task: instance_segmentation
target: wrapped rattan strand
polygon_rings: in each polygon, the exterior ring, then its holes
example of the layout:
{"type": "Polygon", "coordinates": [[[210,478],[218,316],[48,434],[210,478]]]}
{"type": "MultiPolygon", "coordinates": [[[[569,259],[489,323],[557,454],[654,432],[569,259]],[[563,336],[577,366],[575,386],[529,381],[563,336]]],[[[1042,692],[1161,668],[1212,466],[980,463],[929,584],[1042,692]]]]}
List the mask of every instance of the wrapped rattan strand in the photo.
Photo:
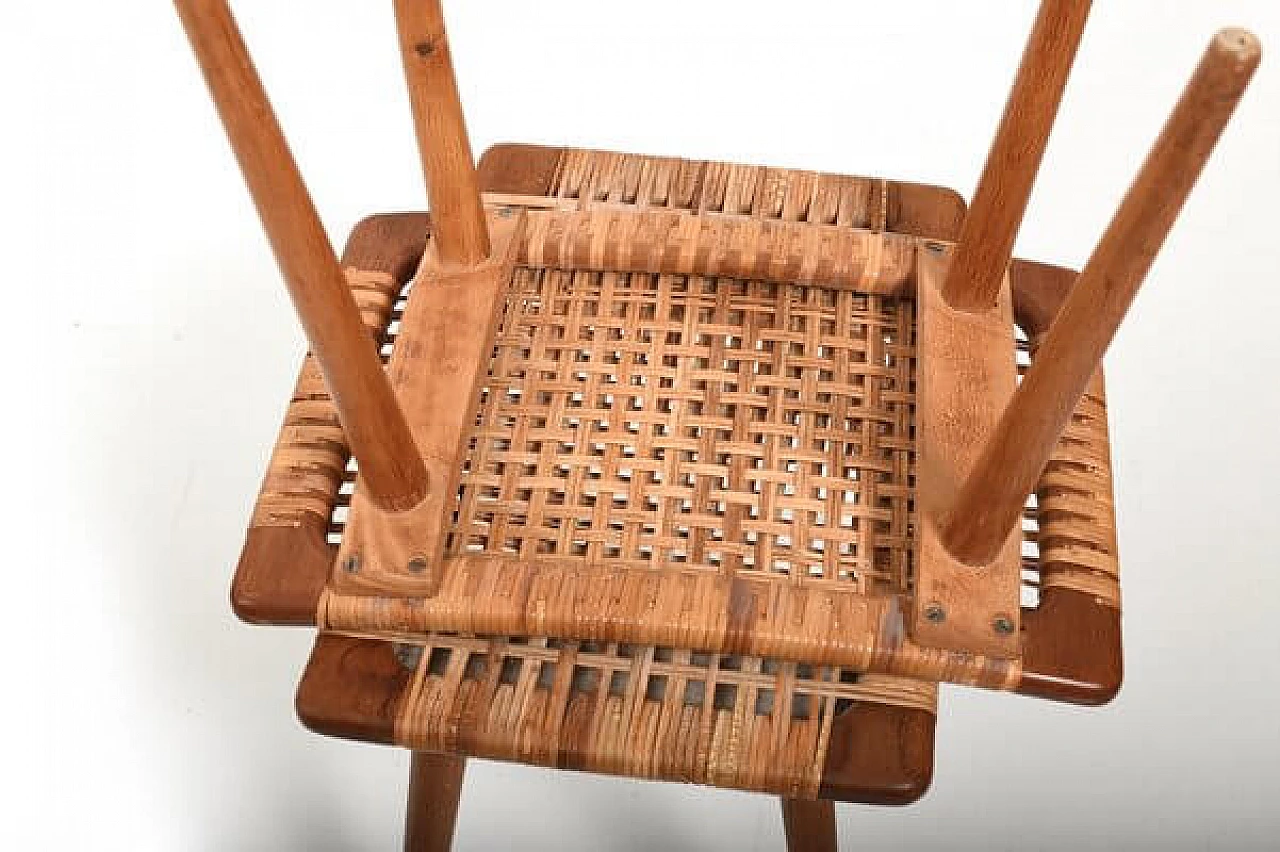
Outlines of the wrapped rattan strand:
{"type": "Polygon", "coordinates": [[[734,669],[724,666],[715,654],[702,664],[694,651],[673,649],[663,656],[655,646],[627,650],[613,643],[593,648],[578,642],[555,646],[539,638],[517,644],[500,638],[432,635],[411,643],[421,650],[412,680],[396,717],[395,738],[403,746],[432,752],[464,752],[486,757],[668,780],[688,781],[809,798],[818,795],[833,723],[843,702],[868,702],[936,714],[935,684],[869,675],[847,684],[830,668],[805,677],[796,663],[778,663],[773,671],[760,658],[742,658],[734,669]],[[659,694],[652,691],[654,683],[664,684],[659,694]]]}
{"type": "Polygon", "coordinates": [[[939,522],[944,543],[955,557],[974,566],[989,563],[1005,541],[1089,382],[1138,291],[1259,64],[1262,46],[1254,35],[1241,29],[1227,29],[1216,34],[1137,178],[1055,320],[1036,358],[955,500],[939,522]]]}
{"type": "MultiPolygon", "coordinates": [[[[1114,503],[1111,497],[1111,458],[1103,370],[1095,370],[1036,486],[1036,509],[1030,513],[1035,529],[1025,533],[1038,547],[1039,592],[1057,588],[1066,589],[1086,594],[1098,602],[1119,609],[1121,603],[1114,503]]],[[[1029,343],[1031,352],[1036,353],[1044,335],[1036,335],[1029,343]]]]}
{"type": "Polygon", "coordinates": [[[915,240],[901,235],[816,224],[788,222],[722,214],[700,214],[664,209],[610,209],[596,206],[584,211],[539,210],[528,213],[527,237],[519,261],[532,267],[621,272],[633,272],[726,277],[800,285],[813,285],[894,296],[911,282],[915,264],[915,240]]]}

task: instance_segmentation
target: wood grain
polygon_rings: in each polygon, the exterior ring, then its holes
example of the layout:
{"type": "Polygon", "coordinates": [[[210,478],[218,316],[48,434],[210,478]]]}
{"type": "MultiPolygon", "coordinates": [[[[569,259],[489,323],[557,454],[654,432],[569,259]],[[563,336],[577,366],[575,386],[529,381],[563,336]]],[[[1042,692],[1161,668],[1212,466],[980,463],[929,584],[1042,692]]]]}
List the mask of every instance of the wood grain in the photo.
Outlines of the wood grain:
{"type": "Polygon", "coordinates": [[[965,565],[953,558],[940,540],[937,522],[954,501],[954,496],[1015,389],[1017,376],[1011,291],[1007,278],[995,306],[979,312],[956,309],[946,303],[940,289],[952,259],[944,246],[920,252],[917,288],[916,473],[916,507],[920,519],[916,533],[916,580],[911,635],[921,645],[998,657],[1017,657],[1019,649],[1018,628],[1021,577],[1020,530],[1007,530],[997,555],[981,564],[965,565]]]}
{"type": "Polygon", "coordinates": [[[394,0],[401,53],[413,111],[414,123],[431,210],[436,224],[437,249],[442,264],[469,266],[480,263],[490,253],[490,241],[470,144],[463,115],[440,0],[394,0]]]}
{"type": "Polygon", "coordinates": [[[351,293],[237,27],[224,0],[174,0],[246,180],[312,350],[323,369],[348,442],[367,479],[369,496],[379,505],[393,512],[419,504],[427,492],[427,474],[351,293]]]}
{"type": "Polygon", "coordinates": [[[981,563],[993,558],[1022,512],[1022,508],[1149,271],[1261,59],[1259,40],[1243,30],[1224,30],[1214,38],[1135,181],[1056,318],[1031,369],[992,434],[971,474],[942,521],[942,537],[951,553],[965,562],[981,563]]]}
{"type": "Polygon", "coordinates": [[[395,743],[395,725],[412,673],[397,660],[391,643],[358,639],[321,633],[317,637],[295,698],[295,709],[299,719],[306,728],[320,734],[358,741],[390,745],[395,743]]]}
{"type": "Polygon", "coordinates": [[[328,518],[308,513],[289,526],[251,526],[247,533],[231,588],[230,598],[233,611],[241,620],[255,624],[294,626],[310,626],[315,623],[316,607],[324,589],[338,549],[326,541],[328,518]]]}
{"type": "Polygon", "coordinates": [[[820,796],[838,801],[891,806],[904,806],[920,800],[928,790],[933,780],[936,719],[934,714],[921,710],[870,702],[857,702],[836,719],[831,733],[820,796]]]}
{"type": "Polygon", "coordinates": [[[1085,706],[1102,706],[1113,700],[1120,691],[1124,676],[1121,609],[1100,601],[1091,594],[1063,588],[1050,588],[1042,592],[1039,606],[1023,614],[1024,632],[1023,671],[1017,692],[1030,696],[1085,706]]]}
{"type": "Polygon", "coordinates": [[[561,164],[565,149],[561,147],[533,145],[517,143],[499,143],[491,146],[483,152],[477,165],[478,183],[484,191],[540,196],[548,195],[561,164]]]}
{"type": "Polygon", "coordinates": [[[364,490],[362,475],[352,501],[351,515],[333,574],[333,588],[355,592],[394,588],[405,594],[433,595],[442,580],[448,502],[457,492],[458,460],[463,453],[503,301],[524,227],[524,212],[499,207],[489,212],[495,252],[481,264],[465,268],[446,263],[437,253],[434,238],[428,244],[402,319],[402,331],[389,366],[390,378],[414,427],[414,439],[437,485],[420,505],[405,512],[387,513],[372,503],[364,490]]]}
{"type": "Polygon", "coordinates": [[[1047,331],[1078,277],[1078,271],[1070,269],[1022,259],[1015,259],[1010,266],[1010,277],[1013,295],[1015,321],[1028,337],[1035,339],[1047,331]]]}
{"type": "Polygon", "coordinates": [[[1043,0],[1000,125],[959,238],[959,247],[941,291],[949,305],[964,310],[985,310],[995,304],[1033,188],[1091,7],[1091,0],[1043,0]]]}

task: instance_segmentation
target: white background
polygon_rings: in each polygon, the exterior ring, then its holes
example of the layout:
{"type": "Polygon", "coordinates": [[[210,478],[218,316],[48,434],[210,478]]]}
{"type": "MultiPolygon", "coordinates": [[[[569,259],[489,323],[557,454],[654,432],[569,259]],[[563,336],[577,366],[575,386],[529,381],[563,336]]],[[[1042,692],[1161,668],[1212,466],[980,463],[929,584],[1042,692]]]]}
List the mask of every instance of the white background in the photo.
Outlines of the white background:
{"type": "MultiPolygon", "coordinates": [[[[322,739],[304,732],[292,716],[293,688],[311,641],[305,631],[248,628],[232,619],[226,596],[242,533],[304,344],[174,14],[165,2],[7,3],[0,41],[0,210],[4,250],[3,417],[6,439],[3,738],[0,846],[11,850],[93,844],[122,850],[393,849],[398,841],[408,758],[398,751],[322,739]]],[[[956,688],[943,690],[934,789],[907,810],[840,808],[846,848],[1275,848],[1280,825],[1273,797],[1280,784],[1280,562],[1277,558],[1280,266],[1280,77],[1274,57],[1265,65],[1108,359],[1124,582],[1127,686],[1112,707],[1096,711],[956,688]]],[[[459,74],[477,151],[498,140],[570,144],[877,175],[948,185],[970,195],[1035,9],[1032,0],[855,2],[702,0],[453,1],[448,6],[459,74]]],[[[1081,265],[1215,27],[1244,23],[1280,50],[1280,5],[1271,0],[1101,0],[1096,8],[1018,250],[1022,256],[1081,265]]],[[[424,205],[388,3],[241,0],[240,19],[335,242],[367,212],[424,205]]],[[[781,849],[778,805],[770,798],[475,762],[469,772],[458,832],[458,849],[781,849]]]]}

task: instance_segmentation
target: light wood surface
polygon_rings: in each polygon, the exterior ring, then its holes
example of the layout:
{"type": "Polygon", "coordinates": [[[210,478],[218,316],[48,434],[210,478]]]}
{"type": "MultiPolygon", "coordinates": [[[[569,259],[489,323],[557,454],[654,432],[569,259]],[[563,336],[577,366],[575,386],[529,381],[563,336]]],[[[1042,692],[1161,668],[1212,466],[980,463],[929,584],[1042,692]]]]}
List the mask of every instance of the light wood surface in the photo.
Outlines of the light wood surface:
{"type": "Polygon", "coordinates": [[[952,555],[971,564],[983,564],[994,556],[1022,513],[1023,506],[1168,235],[1260,61],[1261,48],[1256,36],[1235,28],[1216,34],[1136,179],[1053,324],[1030,371],[995,429],[972,473],[942,521],[942,535],[952,555]]]}
{"type": "Polygon", "coordinates": [[[435,484],[425,500],[410,511],[387,513],[370,503],[361,477],[353,497],[351,519],[334,570],[334,585],[345,589],[385,591],[389,586],[407,594],[434,594],[442,579],[446,530],[460,472],[458,461],[464,456],[479,393],[524,226],[524,211],[497,207],[488,212],[495,251],[488,260],[469,268],[448,265],[439,257],[434,237],[429,241],[404,313],[400,338],[388,366],[391,380],[413,426],[415,440],[435,484]]]}
{"type": "Polygon", "coordinates": [[[918,516],[914,565],[916,577],[911,635],[919,644],[997,657],[1016,657],[1019,650],[1018,628],[1021,578],[1021,530],[1007,529],[998,555],[977,569],[954,560],[940,540],[937,522],[947,508],[1015,390],[1017,377],[1012,300],[1007,275],[995,305],[979,312],[949,307],[940,290],[951,261],[950,250],[940,246],[920,252],[917,288],[916,453],[916,508],[918,516]]]}
{"type": "Polygon", "coordinates": [[[396,512],[419,504],[427,492],[427,473],[381,365],[374,341],[364,325],[357,305],[310,198],[237,27],[224,0],[174,0],[250,190],[312,350],[321,365],[347,440],[366,477],[368,492],[377,505],[396,512]]]}
{"type": "Polygon", "coordinates": [[[395,0],[395,11],[401,51],[435,232],[436,247],[442,264],[472,266],[490,255],[490,241],[470,144],[465,125],[440,0],[395,0]]]}
{"type": "Polygon", "coordinates": [[[1043,0],[1000,125],[959,238],[960,246],[941,291],[947,303],[962,310],[985,310],[995,304],[1035,182],[1091,6],[1091,0],[1043,0]]]}

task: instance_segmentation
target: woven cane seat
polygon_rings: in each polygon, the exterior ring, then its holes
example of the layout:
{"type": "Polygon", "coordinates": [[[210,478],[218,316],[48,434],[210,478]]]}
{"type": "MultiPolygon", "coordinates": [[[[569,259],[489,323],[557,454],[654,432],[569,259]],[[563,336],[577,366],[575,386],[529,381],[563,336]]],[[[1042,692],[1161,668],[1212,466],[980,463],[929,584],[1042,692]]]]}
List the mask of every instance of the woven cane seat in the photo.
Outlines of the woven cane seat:
{"type": "MultiPolygon", "coordinates": [[[[513,276],[461,472],[449,547],[454,554],[503,554],[533,565],[566,557],[633,565],[678,564],[712,576],[729,569],[872,595],[909,592],[912,523],[913,312],[910,300],[761,283],[645,275],[520,269],[513,276]]],[[[767,656],[710,652],[693,640],[673,644],[606,642],[485,630],[428,631],[344,629],[328,625],[300,693],[299,712],[317,730],[433,751],[811,797],[820,794],[874,801],[910,800],[922,793],[930,774],[936,688],[931,682],[767,656]],[[910,759],[879,789],[843,789],[829,778],[873,707],[886,718],[911,719],[910,759]],[[377,711],[333,707],[335,678],[377,711]]],[[[553,152],[515,147],[498,149],[480,168],[496,190],[537,190],[550,196],[726,208],[774,217],[797,210],[831,223],[884,227],[902,215],[903,188],[878,181],[584,151],[553,152]],[[552,160],[541,186],[512,185],[501,169],[510,160],[552,160]]],[[[1025,521],[1025,619],[1033,629],[1042,594],[1058,588],[1112,607],[1118,595],[1110,513],[1104,402],[1100,383],[1081,405],[1025,521]]],[[[298,529],[321,517],[328,547],[341,544],[357,476],[320,373],[307,359],[252,521],[259,532],[298,529]]],[[[385,250],[379,261],[348,264],[348,278],[367,324],[381,333],[385,357],[395,351],[413,264],[385,250]]],[[[1054,307],[1053,287],[1028,285],[1022,320],[1035,334],[1054,307]]],[[[236,600],[244,614],[255,568],[252,539],[239,573],[236,600]]],[[[1082,678],[1081,692],[1050,697],[1097,701],[1100,686],[1082,678]]],[[[389,223],[374,221],[372,243],[394,242],[389,223]]],[[[333,619],[334,596],[326,594],[318,614],[333,619]]],[[[898,227],[944,230],[940,223],[910,221],[898,227]]]]}
{"type": "MultiPolygon", "coordinates": [[[[921,647],[905,636],[904,613],[912,607],[915,540],[915,307],[909,297],[749,280],[515,265],[505,285],[504,307],[456,476],[460,487],[451,512],[442,585],[428,595],[413,591],[413,568],[362,564],[357,572],[336,565],[318,611],[323,629],[401,640],[426,633],[533,635],[754,655],[875,673],[1035,691],[1026,660],[921,647]]],[[[551,176],[548,196],[574,203],[681,209],[884,231],[890,218],[889,182],[722,164],[568,150],[551,176]]],[[[1047,558],[1024,571],[1024,598],[1034,633],[1039,592],[1051,588],[1071,591],[1105,620],[1118,618],[1118,585],[1104,401],[1099,376],[1041,482],[1044,511],[1032,510],[1027,522],[1047,558]]],[[[1049,681],[1080,680],[1094,694],[1064,696],[1072,700],[1101,700],[1115,686],[1048,672],[1049,681]]],[[[355,270],[352,284],[368,289],[369,271],[355,270]]]]}
{"type": "Polygon", "coordinates": [[[474,164],[438,0],[396,0],[396,22],[431,215],[377,216],[358,225],[338,262],[225,0],[175,2],[312,346],[266,475],[231,594],[237,613],[249,620],[320,628],[296,701],[302,722],[322,733],[413,749],[405,848],[448,849],[467,756],[780,794],[789,848],[834,849],[834,799],[897,804],[919,797],[930,781],[938,682],[952,682],[1089,705],[1109,702],[1122,681],[1119,582],[1102,359],[1261,59],[1257,37],[1237,28],[1217,32],[1137,177],[1081,273],[1015,259],[1012,252],[1092,4],[1044,0],[970,209],[951,191],[878,179],[582,150],[500,146],[474,164]]]}

